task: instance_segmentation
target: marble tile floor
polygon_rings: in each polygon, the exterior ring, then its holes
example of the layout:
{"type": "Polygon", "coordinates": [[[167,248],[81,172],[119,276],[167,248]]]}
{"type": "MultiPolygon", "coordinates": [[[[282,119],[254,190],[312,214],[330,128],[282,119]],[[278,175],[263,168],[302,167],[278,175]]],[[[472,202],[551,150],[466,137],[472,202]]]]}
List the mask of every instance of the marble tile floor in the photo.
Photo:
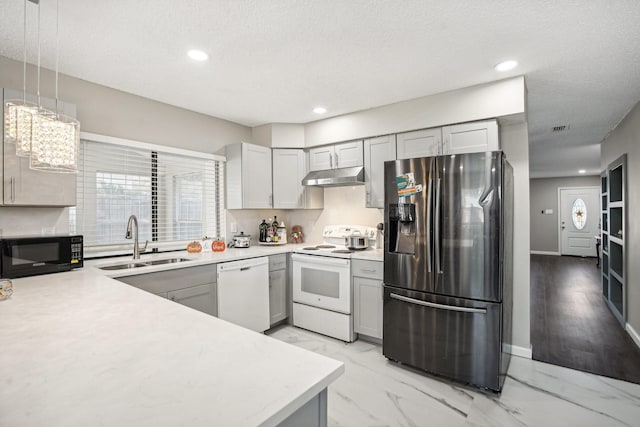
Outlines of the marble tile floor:
{"type": "Polygon", "coordinates": [[[283,326],[268,333],[274,338],[344,362],[346,367],[345,374],[329,387],[329,425],[333,427],[398,426],[416,427],[429,426],[595,426],[640,426],[640,385],[625,382],[518,357],[512,357],[507,379],[500,395],[484,392],[452,382],[426,375],[388,361],[382,354],[382,346],[359,340],[350,344],[291,326],[283,326]]]}

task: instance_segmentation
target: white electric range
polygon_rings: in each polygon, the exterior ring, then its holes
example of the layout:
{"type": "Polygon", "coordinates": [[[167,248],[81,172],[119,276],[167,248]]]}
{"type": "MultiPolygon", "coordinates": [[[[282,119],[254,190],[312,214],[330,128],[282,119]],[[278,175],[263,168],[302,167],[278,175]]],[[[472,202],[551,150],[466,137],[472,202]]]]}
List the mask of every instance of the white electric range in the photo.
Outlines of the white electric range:
{"type": "Polygon", "coordinates": [[[349,342],[355,341],[355,334],[353,328],[353,292],[351,284],[351,255],[357,251],[346,248],[345,238],[354,234],[368,237],[371,251],[375,243],[376,229],[372,227],[339,225],[328,225],[323,230],[323,243],[311,245],[295,250],[292,255],[293,267],[293,322],[296,326],[349,342]]]}

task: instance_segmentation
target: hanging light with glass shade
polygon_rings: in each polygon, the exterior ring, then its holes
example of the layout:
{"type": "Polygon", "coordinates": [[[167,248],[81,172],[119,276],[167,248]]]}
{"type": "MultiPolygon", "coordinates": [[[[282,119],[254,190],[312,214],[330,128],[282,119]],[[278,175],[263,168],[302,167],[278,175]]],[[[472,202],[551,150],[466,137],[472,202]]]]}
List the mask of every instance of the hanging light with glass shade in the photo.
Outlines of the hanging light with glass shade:
{"type": "Polygon", "coordinates": [[[41,109],[32,115],[32,127],[30,161],[30,169],[52,172],[73,173],[77,172],[77,164],[79,143],[80,125],[78,120],[60,113],[59,109],[58,86],[59,28],[59,1],[56,0],[56,59],[55,82],[55,94],[56,110],[54,114],[47,110],[41,109]]]}
{"type": "Polygon", "coordinates": [[[16,154],[23,156],[29,156],[31,147],[32,115],[38,111],[39,106],[26,101],[26,75],[27,53],[26,33],[27,19],[27,0],[24,0],[23,33],[23,99],[19,100],[6,100],[4,107],[4,129],[5,133],[4,137],[5,143],[11,143],[16,144],[16,154]]]}

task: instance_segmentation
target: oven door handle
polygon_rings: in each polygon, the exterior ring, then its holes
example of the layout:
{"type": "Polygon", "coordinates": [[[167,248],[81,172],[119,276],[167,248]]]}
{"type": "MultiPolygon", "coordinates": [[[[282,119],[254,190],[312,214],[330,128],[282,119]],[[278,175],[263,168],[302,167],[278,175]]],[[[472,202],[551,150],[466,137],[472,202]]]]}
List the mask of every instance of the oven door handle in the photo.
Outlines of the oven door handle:
{"type": "Polygon", "coordinates": [[[349,266],[349,259],[337,258],[322,256],[299,254],[294,253],[292,256],[292,260],[295,261],[309,263],[324,265],[349,266]]]}
{"type": "Polygon", "coordinates": [[[390,297],[397,300],[427,307],[439,309],[443,309],[453,311],[486,314],[487,310],[486,308],[474,308],[459,306],[454,306],[448,305],[429,302],[415,299],[407,297],[393,293],[390,293],[390,297]]]}

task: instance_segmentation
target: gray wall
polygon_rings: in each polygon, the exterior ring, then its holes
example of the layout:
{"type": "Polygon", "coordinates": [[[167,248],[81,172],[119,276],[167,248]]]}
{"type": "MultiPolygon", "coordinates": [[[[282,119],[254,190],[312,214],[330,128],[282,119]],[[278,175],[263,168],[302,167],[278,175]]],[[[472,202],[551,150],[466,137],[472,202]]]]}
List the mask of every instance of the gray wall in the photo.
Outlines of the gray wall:
{"type": "MultiPolygon", "coordinates": [[[[78,119],[81,123],[81,131],[210,153],[215,153],[223,146],[232,143],[251,140],[251,128],[235,123],[176,107],[97,84],[60,74],[59,85],[60,99],[74,103],[77,107],[78,119]]],[[[0,56],[0,87],[22,90],[23,84],[22,63],[0,56]]],[[[41,95],[54,99],[55,80],[53,71],[42,69],[41,95]]],[[[27,88],[28,92],[35,92],[34,67],[29,66],[27,88]]]]}
{"type": "Polygon", "coordinates": [[[558,187],[574,187],[599,186],[599,176],[581,176],[579,177],[543,178],[530,180],[530,234],[531,238],[530,249],[532,251],[559,253],[558,240],[558,187]],[[553,209],[553,214],[543,214],[540,212],[546,209],[553,209]]]}
{"type": "Polygon", "coordinates": [[[601,151],[602,155],[601,166],[603,170],[613,161],[622,155],[627,153],[627,194],[626,198],[627,220],[627,228],[624,232],[626,246],[627,324],[635,331],[631,335],[640,333],[640,261],[640,243],[640,223],[635,215],[640,211],[640,187],[636,184],[640,182],[640,104],[639,102],[609,135],[602,144],[601,151]]]}
{"type": "MultiPolygon", "coordinates": [[[[60,98],[76,104],[81,131],[216,154],[225,145],[232,143],[251,140],[251,128],[238,124],[155,101],[61,74],[59,81],[60,98]]],[[[0,207],[0,232],[6,236],[30,234],[38,235],[46,231],[63,234],[68,232],[67,208],[46,208],[0,207]]],[[[23,72],[22,63],[0,56],[0,87],[22,90],[23,84],[23,72]]],[[[55,97],[54,73],[43,68],[41,80],[41,95],[51,98],[55,97]]],[[[28,66],[27,92],[35,92],[35,67],[28,66]]]]}

